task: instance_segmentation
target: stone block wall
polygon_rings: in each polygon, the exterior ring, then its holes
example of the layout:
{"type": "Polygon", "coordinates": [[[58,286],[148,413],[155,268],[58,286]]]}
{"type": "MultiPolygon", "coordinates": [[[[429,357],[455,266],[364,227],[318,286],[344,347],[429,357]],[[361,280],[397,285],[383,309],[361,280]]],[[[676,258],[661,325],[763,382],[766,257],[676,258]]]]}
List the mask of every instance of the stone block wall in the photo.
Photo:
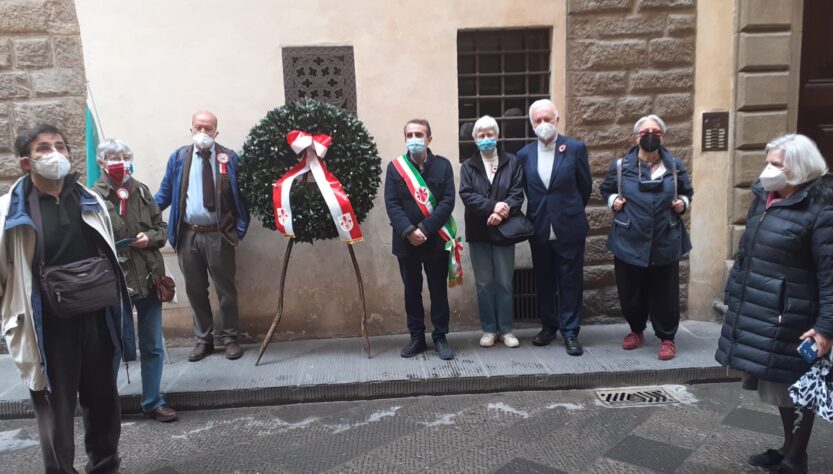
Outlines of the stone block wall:
{"type": "Polygon", "coordinates": [[[85,76],[79,28],[73,0],[1,0],[0,5],[0,192],[5,193],[9,186],[21,173],[14,151],[14,139],[19,131],[42,123],[50,123],[64,130],[72,148],[74,169],[85,173],[85,76]]]}
{"type": "MultiPolygon", "coordinates": [[[[626,152],[633,143],[632,127],[636,119],[652,112],[663,118],[670,129],[663,142],[672,153],[685,160],[687,167],[691,168],[692,130],[696,19],[696,0],[569,0],[567,23],[567,105],[560,104],[563,118],[567,124],[567,134],[585,141],[590,152],[590,163],[594,179],[594,192],[587,210],[591,231],[585,256],[585,319],[601,320],[621,315],[616,291],[611,254],[604,247],[612,217],[597,189],[612,163],[626,152]]],[[[684,309],[687,296],[688,262],[684,260],[681,264],[681,289],[684,309]]]]}
{"type": "Polygon", "coordinates": [[[733,169],[731,201],[729,218],[731,255],[735,253],[746,224],[747,212],[753,198],[750,187],[763,169],[765,144],[779,135],[795,129],[795,112],[797,108],[797,81],[800,64],[796,49],[800,44],[801,7],[802,3],[776,0],[737,0],[738,21],[736,42],[737,56],[735,72],[737,79],[732,168],[733,169]]]}

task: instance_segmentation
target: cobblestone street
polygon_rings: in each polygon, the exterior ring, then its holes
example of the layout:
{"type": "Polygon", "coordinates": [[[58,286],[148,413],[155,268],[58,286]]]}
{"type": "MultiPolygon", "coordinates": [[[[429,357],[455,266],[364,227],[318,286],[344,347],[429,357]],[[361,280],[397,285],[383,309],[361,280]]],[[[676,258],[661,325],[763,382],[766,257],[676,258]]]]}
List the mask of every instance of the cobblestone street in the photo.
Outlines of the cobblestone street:
{"type": "MultiPolygon", "coordinates": [[[[741,393],[737,382],[688,386],[662,386],[681,402],[647,407],[609,408],[602,405],[594,391],[558,391],[424,397],[185,412],[177,423],[163,424],[136,417],[124,418],[121,448],[124,473],[174,474],[311,472],[374,473],[445,472],[555,473],[560,472],[674,472],[679,473],[756,472],[744,463],[747,456],[780,445],[780,422],[773,408],[759,403],[753,393],[741,393]]],[[[0,463],[6,473],[30,473],[42,471],[34,419],[0,421],[0,463]]],[[[829,472],[833,457],[833,425],[818,421],[809,451],[811,472],[829,472]]],[[[77,446],[83,445],[80,419],[76,426],[77,446]]],[[[76,467],[83,472],[84,454],[79,451],[76,467]]]]}

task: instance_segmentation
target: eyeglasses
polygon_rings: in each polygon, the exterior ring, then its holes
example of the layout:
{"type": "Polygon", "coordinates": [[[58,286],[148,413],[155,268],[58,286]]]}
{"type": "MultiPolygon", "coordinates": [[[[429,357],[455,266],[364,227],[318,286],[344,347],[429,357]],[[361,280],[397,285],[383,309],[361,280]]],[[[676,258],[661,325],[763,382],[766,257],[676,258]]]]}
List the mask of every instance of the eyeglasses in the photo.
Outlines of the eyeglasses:
{"type": "Polygon", "coordinates": [[[639,135],[641,138],[648,135],[652,135],[656,137],[660,138],[664,135],[663,134],[662,130],[658,129],[647,129],[639,131],[639,135]]]}
{"type": "Polygon", "coordinates": [[[68,146],[62,142],[56,142],[54,145],[49,143],[44,142],[36,146],[35,150],[37,153],[44,154],[50,153],[53,150],[63,154],[68,151],[68,146]]]}

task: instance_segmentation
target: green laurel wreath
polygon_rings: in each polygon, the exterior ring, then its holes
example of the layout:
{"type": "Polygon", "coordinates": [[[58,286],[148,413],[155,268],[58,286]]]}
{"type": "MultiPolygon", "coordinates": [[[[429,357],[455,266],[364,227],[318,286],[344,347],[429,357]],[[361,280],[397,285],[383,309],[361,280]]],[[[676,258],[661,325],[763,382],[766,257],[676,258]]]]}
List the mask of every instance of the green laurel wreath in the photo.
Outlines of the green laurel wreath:
{"type": "MultiPolygon", "coordinates": [[[[279,178],[300,161],[287,142],[286,135],[293,130],[300,130],[313,135],[321,133],[331,136],[333,140],[323,161],[331,172],[338,178],[349,198],[359,223],[364,221],[372,207],[381,179],[381,161],[374,141],[360,121],[348,112],[336,106],[312,100],[302,100],[271,110],[249,133],[239,159],[239,187],[249,202],[251,213],[260,220],[265,227],[275,230],[274,213],[272,195],[273,185],[279,178]]],[[[296,242],[310,242],[337,238],[338,234],[326,203],[310,175],[306,183],[304,177],[294,180],[290,194],[296,242]]]]}

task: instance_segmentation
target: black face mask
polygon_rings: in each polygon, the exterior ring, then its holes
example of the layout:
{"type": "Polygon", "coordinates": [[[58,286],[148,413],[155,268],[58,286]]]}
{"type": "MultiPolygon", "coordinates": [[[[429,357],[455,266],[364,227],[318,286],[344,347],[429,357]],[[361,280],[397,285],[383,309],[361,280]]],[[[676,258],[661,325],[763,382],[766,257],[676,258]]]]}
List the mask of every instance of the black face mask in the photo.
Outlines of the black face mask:
{"type": "Polygon", "coordinates": [[[641,148],[647,152],[654,152],[658,150],[661,142],[660,137],[656,136],[652,134],[647,134],[640,137],[639,144],[640,148],[641,148]]]}
{"type": "Polygon", "coordinates": [[[655,180],[643,180],[642,175],[642,163],[638,163],[639,190],[641,192],[655,193],[663,191],[663,182],[662,178],[655,180]]]}
{"type": "Polygon", "coordinates": [[[639,181],[639,192],[645,192],[652,193],[661,192],[663,188],[663,180],[650,180],[646,181],[639,181]]]}

